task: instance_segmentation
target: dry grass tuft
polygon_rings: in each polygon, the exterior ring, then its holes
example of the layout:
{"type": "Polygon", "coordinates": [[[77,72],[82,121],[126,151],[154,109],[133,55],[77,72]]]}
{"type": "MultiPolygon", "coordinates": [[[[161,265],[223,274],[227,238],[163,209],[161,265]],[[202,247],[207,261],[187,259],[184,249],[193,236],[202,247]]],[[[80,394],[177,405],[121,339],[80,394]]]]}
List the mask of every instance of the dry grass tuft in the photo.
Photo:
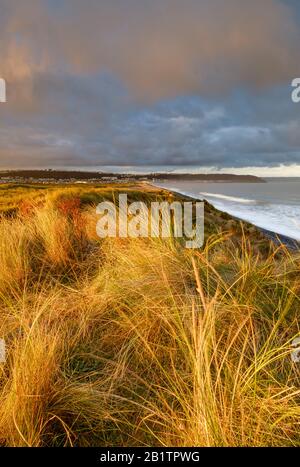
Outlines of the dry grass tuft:
{"type": "Polygon", "coordinates": [[[243,231],[239,242],[227,233],[210,235],[202,251],[189,252],[173,239],[115,239],[99,240],[95,235],[94,208],[86,208],[78,194],[62,201],[60,196],[53,196],[25,216],[21,215],[0,221],[0,336],[6,340],[8,360],[0,366],[0,444],[7,446],[203,446],[300,446],[299,367],[290,360],[291,342],[299,333],[299,257],[281,248],[260,254],[243,231]]]}

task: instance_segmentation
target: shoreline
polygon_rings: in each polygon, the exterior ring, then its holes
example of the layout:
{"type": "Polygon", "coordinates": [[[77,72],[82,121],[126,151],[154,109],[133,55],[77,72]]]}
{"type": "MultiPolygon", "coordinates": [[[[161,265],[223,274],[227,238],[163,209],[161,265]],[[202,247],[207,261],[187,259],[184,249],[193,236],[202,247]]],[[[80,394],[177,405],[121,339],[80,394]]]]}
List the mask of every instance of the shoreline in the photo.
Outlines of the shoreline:
{"type": "MultiPolygon", "coordinates": [[[[228,213],[226,211],[222,211],[214,206],[206,200],[205,200],[208,204],[214,208],[218,212],[226,214],[235,220],[243,222],[250,225],[255,228],[263,234],[271,241],[278,245],[283,244],[289,249],[295,251],[300,251],[300,241],[286,235],[278,233],[274,231],[260,227],[250,222],[228,213]]],[[[148,183],[153,187],[163,189],[175,195],[180,196],[193,201],[202,201],[201,199],[191,195],[188,195],[179,191],[173,190],[160,186],[148,183]]]]}

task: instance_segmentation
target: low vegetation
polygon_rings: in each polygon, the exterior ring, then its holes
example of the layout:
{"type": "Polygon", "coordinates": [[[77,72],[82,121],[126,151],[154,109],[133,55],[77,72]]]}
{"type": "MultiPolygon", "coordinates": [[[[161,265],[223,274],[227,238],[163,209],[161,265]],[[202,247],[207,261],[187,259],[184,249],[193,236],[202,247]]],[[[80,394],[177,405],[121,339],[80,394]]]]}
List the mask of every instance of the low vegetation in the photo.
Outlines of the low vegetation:
{"type": "Polygon", "coordinates": [[[272,245],[250,226],[236,222],[206,205],[206,238],[203,250],[187,251],[178,239],[99,239],[96,234],[96,204],[103,199],[114,199],[118,191],[128,192],[129,198],[149,201],[174,196],[164,191],[131,186],[87,186],[59,187],[54,186],[1,186],[0,206],[2,216],[0,222],[0,335],[7,345],[7,361],[0,364],[0,446],[300,446],[299,364],[291,362],[291,343],[299,334],[300,283],[299,278],[300,257],[283,246],[272,245]]]}

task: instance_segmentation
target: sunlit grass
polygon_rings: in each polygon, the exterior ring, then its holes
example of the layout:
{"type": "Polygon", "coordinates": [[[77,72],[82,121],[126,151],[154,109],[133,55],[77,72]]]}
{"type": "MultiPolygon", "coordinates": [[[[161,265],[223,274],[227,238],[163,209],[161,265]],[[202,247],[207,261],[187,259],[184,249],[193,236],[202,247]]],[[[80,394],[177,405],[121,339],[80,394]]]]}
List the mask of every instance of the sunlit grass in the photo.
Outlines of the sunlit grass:
{"type": "MultiPolygon", "coordinates": [[[[98,239],[95,233],[96,218],[94,204],[97,203],[99,192],[86,188],[48,192],[42,205],[34,206],[25,216],[20,212],[12,218],[5,217],[0,221],[0,337],[6,339],[8,362],[0,364],[0,444],[5,446],[299,446],[299,366],[291,361],[291,341],[299,334],[299,255],[265,244],[260,250],[260,241],[236,225],[237,232],[222,231],[220,225],[212,233],[209,227],[204,248],[201,251],[189,251],[174,239],[98,239]],[[66,201],[81,198],[80,210],[75,202],[66,201]]],[[[152,194],[144,194],[136,189],[130,194],[135,197],[151,199],[152,194]]],[[[216,218],[217,213],[209,212],[208,219],[216,218]]],[[[101,194],[113,197],[111,189],[101,194]]]]}

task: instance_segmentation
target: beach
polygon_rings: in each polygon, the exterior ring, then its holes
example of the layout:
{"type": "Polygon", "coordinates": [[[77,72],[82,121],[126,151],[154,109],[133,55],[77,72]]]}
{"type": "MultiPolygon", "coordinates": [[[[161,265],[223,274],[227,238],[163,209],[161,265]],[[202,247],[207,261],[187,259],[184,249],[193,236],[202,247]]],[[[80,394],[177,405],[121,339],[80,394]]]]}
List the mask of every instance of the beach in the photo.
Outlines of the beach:
{"type": "Polygon", "coordinates": [[[300,243],[300,231],[298,223],[298,219],[300,219],[300,187],[299,180],[280,180],[271,181],[261,185],[226,183],[228,184],[218,183],[199,183],[173,182],[155,183],[155,186],[167,189],[173,192],[194,200],[205,200],[216,209],[221,212],[229,214],[232,218],[250,224],[258,229],[268,238],[277,244],[281,243],[293,250],[298,250],[300,243]]]}

